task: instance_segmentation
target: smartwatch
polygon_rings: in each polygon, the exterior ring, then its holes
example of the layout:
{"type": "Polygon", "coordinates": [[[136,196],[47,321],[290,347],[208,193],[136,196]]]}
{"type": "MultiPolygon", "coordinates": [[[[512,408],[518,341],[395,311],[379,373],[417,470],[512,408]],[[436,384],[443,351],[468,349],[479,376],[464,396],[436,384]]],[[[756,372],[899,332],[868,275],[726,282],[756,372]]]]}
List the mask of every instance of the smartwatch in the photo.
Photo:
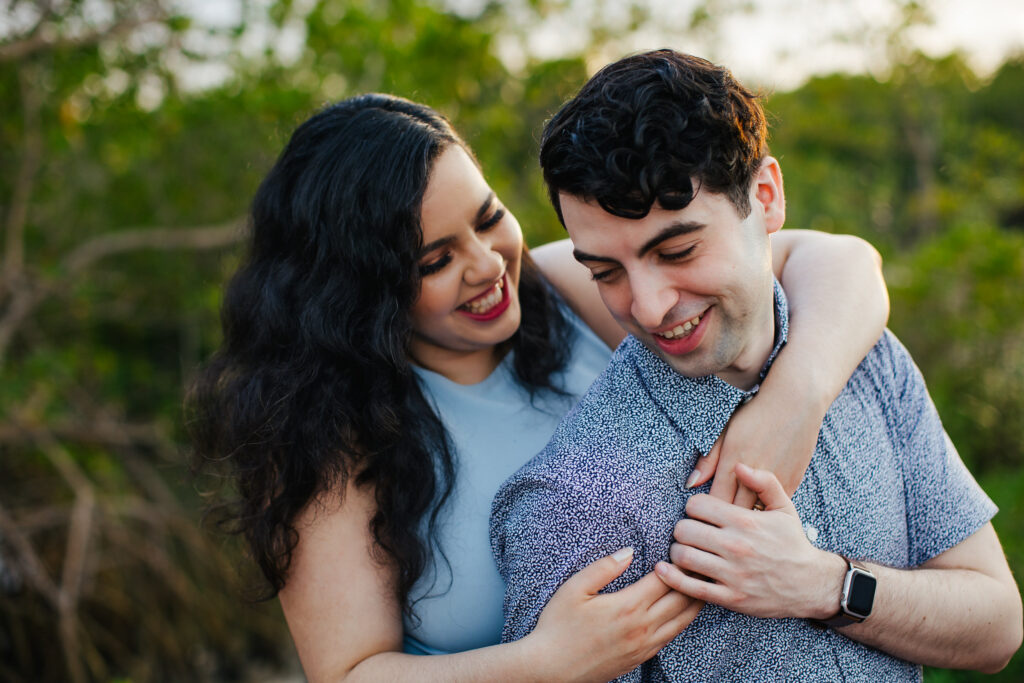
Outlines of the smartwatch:
{"type": "Polygon", "coordinates": [[[817,622],[821,625],[834,628],[862,622],[871,614],[877,581],[875,576],[864,566],[843,556],[847,564],[847,571],[845,575],[840,600],[840,609],[833,617],[817,622]]]}

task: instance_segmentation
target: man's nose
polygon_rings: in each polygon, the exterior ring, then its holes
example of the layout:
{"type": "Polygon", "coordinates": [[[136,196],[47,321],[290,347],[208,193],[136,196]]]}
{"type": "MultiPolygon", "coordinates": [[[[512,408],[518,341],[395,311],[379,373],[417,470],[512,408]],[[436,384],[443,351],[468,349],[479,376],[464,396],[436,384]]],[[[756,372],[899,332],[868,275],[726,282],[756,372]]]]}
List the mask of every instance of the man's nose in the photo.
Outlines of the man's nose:
{"type": "Polygon", "coordinates": [[[642,271],[630,276],[632,295],[631,314],[638,325],[645,329],[650,330],[656,329],[666,322],[666,318],[679,299],[678,292],[656,272],[642,271]]]}

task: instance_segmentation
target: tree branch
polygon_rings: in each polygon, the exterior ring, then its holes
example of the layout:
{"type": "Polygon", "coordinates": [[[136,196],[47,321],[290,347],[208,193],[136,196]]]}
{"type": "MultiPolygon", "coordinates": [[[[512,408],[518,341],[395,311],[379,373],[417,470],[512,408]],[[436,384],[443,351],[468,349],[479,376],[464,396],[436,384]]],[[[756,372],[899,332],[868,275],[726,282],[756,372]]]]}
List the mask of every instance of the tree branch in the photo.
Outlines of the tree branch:
{"type": "Polygon", "coordinates": [[[40,127],[40,99],[33,83],[38,81],[37,69],[32,68],[20,68],[18,73],[22,105],[23,128],[22,137],[22,153],[6,220],[6,232],[2,286],[7,292],[16,287],[16,281],[20,276],[24,261],[24,233],[36,175],[41,164],[42,152],[42,139],[40,127]]]}
{"type": "Polygon", "coordinates": [[[224,247],[239,242],[243,238],[242,221],[237,219],[226,223],[189,229],[173,228],[141,228],[108,233],[86,241],[74,249],[63,261],[64,276],[54,281],[24,281],[13,291],[7,308],[0,320],[0,368],[4,362],[7,348],[14,334],[24,321],[46,298],[67,288],[71,278],[103,258],[124,252],[147,249],[185,249],[204,250],[224,247]]]}
{"type": "Polygon", "coordinates": [[[26,445],[35,443],[47,432],[59,441],[91,445],[119,447],[129,447],[141,444],[153,447],[159,447],[163,439],[156,424],[144,423],[120,423],[113,425],[108,422],[87,422],[80,420],[53,421],[45,427],[37,427],[19,422],[8,422],[0,423],[0,445],[26,445]]]}
{"type": "Polygon", "coordinates": [[[171,249],[189,249],[204,250],[227,246],[242,240],[241,220],[234,220],[227,223],[188,229],[172,228],[139,228],[108,233],[89,240],[75,248],[64,260],[63,265],[69,275],[75,274],[99,260],[123,252],[150,249],[164,250],[171,249]]]}
{"type": "Polygon", "coordinates": [[[78,48],[94,45],[106,39],[120,37],[146,24],[166,20],[167,14],[158,2],[152,4],[150,13],[135,17],[121,19],[106,27],[100,28],[74,36],[55,37],[38,26],[26,36],[0,45],[0,63],[22,60],[39,52],[67,48],[78,48]]]}
{"type": "Polygon", "coordinates": [[[17,565],[33,588],[57,610],[59,602],[59,590],[32,546],[31,542],[22,534],[18,525],[0,502],[0,531],[6,544],[14,551],[17,565]]]}

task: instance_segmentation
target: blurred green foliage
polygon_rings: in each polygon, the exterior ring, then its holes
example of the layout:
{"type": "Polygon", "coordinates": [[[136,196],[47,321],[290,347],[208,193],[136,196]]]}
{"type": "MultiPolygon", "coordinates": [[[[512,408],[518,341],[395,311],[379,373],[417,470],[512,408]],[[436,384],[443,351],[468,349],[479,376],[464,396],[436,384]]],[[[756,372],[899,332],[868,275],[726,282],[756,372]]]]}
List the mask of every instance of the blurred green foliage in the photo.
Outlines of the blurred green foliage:
{"type": "MultiPolygon", "coordinates": [[[[194,483],[184,474],[180,400],[190,374],[217,345],[220,288],[235,264],[248,200],[293,128],[325,102],[367,90],[387,91],[426,102],[449,116],[476,150],[490,183],[516,213],[532,245],[564,236],[545,198],[535,161],[541,124],[587,77],[585,57],[529,62],[513,72],[498,58],[496,40],[511,20],[499,3],[489,3],[472,19],[443,11],[425,0],[319,1],[304,15],[291,2],[273,2],[267,32],[299,27],[304,39],[296,60],[279,60],[273,38],[263,52],[242,49],[246,23],[211,29],[169,12],[162,0],[110,1],[110,14],[96,19],[78,2],[59,3],[0,42],[0,216],[5,236],[0,319],[0,680],[239,680],[290,661],[290,643],[275,605],[246,606],[238,600],[238,547],[196,532],[206,482],[194,483]],[[197,93],[182,87],[180,66],[205,63],[231,67],[226,81],[197,93]]],[[[955,444],[1002,510],[995,521],[1014,569],[1024,571],[1024,308],[1024,60],[1009,61],[993,77],[981,81],[956,54],[939,60],[912,54],[884,82],[861,76],[826,76],[766,100],[773,122],[773,152],[782,160],[791,226],[864,235],[883,252],[893,303],[891,326],[914,353],[955,444]]],[[[1024,680],[1024,659],[1019,655],[996,680],[1024,680]]],[[[928,680],[975,680],[973,673],[928,671],[928,680]]]]}

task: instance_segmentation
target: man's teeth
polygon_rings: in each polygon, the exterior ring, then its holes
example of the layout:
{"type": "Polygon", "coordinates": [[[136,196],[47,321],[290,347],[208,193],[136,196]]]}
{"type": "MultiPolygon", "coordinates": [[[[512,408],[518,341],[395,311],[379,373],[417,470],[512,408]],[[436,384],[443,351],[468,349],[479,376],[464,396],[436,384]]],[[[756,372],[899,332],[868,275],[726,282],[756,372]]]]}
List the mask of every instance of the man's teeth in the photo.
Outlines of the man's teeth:
{"type": "Polygon", "coordinates": [[[491,293],[481,299],[477,299],[464,305],[463,308],[475,314],[481,314],[486,312],[499,303],[502,299],[503,280],[500,280],[491,293]]]}
{"type": "Polygon", "coordinates": [[[700,316],[696,316],[682,324],[678,325],[672,329],[659,334],[659,336],[669,339],[685,336],[691,332],[700,322],[700,316]]]}

